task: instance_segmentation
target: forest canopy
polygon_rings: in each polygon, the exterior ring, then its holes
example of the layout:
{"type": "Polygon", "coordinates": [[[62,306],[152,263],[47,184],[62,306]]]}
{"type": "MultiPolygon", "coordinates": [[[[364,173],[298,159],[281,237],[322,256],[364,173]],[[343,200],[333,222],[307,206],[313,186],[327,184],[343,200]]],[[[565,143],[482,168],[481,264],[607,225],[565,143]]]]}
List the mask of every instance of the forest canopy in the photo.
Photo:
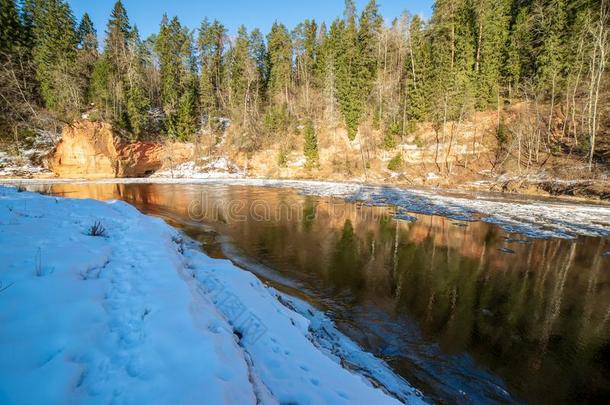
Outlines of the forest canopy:
{"type": "Polygon", "coordinates": [[[233,36],[220,21],[203,18],[199,27],[185,27],[177,17],[160,16],[159,32],[143,39],[121,1],[117,1],[105,27],[94,27],[87,13],[78,20],[65,0],[0,0],[0,113],[3,131],[29,124],[45,112],[60,120],[70,121],[86,113],[93,119],[111,121],[133,140],[152,134],[165,138],[186,141],[199,134],[221,132],[230,121],[232,127],[240,129],[239,148],[253,149],[296,126],[343,127],[352,141],[365,121],[392,138],[405,136],[421,121],[440,126],[447,122],[463,120],[475,111],[496,110],[524,101],[547,107],[535,110],[541,124],[528,131],[539,147],[551,148],[551,135],[558,130],[592,162],[600,131],[608,126],[608,78],[606,70],[609,48],[610,0],[436,0],[430,20],[406,12],[390,21],[382,19],[377,2],[372,0],[360,11],[351,0],[346,0],[344,15],[329,23],[306,19],[292,29],[277,21],[267,33],[241,26],[233,36]]]}

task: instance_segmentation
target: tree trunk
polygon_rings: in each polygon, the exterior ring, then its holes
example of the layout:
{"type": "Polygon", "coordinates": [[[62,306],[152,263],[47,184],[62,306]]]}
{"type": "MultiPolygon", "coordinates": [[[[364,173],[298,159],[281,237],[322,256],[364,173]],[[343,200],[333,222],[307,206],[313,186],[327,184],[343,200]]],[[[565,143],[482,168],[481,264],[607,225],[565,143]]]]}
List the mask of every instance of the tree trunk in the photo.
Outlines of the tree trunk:
{"type": "Polygon", "coordinates": [[[475,66],[475,72],[478,73],[480,69],[480,59],[482,40],[482,20],[479,16],[479,20],[478,31],[479,29],[478,35],[475,66]]]}

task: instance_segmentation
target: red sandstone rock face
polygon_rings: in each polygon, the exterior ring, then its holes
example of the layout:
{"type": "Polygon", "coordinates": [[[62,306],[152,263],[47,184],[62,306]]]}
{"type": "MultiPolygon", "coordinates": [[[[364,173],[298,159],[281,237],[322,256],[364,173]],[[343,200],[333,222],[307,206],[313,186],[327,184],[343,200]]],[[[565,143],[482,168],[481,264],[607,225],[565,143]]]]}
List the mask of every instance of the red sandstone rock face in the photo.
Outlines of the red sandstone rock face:
{"type": "Polygon", "coordinates": [[[116,147],[118,153],[117,160],[118,163],[116,177],[134,177],[147,176],[160,169],[163,165],[162,155],[163,145],[151,142],[119,142],[116,147]]]}
{"type": "Polygon", "coordinates": [[[130,142],[122,141],[115,137],[110,124],[86,121],[82,121],[64,127],[61,140],[57,146],[48,165],[58,177],[73,178],[93,178],[136,177],[147,176],[164,167],[181,163],[191,158],[193,153],[193,146],[189,144],[144,142],[140,141],[130,142]]]}

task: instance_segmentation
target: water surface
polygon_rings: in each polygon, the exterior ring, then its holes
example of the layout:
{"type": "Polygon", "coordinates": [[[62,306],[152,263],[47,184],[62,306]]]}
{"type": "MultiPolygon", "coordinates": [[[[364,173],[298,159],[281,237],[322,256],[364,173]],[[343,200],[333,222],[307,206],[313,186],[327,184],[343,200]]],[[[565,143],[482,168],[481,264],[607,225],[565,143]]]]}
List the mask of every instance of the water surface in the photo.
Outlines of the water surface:
{"type": "Polygon", "coordinates": [[[576,240],[530,240],[487,223],[454,221],[443,217],[412,214],[414,221],[395,220],[393,207],[373,207],[334,199],[303,196],[292,190],[222,185],[86,184],[76,185],[58,184],[49,187],[51,194],[102,199],[123,199],[148,214],[159,216],[202,243],[204,251],[214,257],[227,257],[281,289],[301,296],[327,312],[344,332],[369,351],[382,358],[432,400],[442,402],[510,402],[529,401],[541,403],[610,401],[610,259],[603,254],[610,250],[610,240],[603,238],[581,237],[576,240]]]}

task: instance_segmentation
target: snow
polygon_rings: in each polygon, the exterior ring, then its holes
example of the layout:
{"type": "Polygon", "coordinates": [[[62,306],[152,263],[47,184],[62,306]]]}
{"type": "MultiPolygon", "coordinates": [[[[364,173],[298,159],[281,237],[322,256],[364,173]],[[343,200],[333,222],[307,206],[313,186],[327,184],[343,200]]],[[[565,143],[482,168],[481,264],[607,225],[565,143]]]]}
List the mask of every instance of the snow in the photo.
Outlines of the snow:
{"type": "Polygon", "coordinates": [[[574,239],[577,235],[598,236],[610,236],[610,205],[577,204],[558,200],[543,200],[516,198],[507,198],[489,194],[449,194],[431,189],[407,189],[396,187],[373,186],[354,183],[338,183],[307,181],[279,181],[265,180],[251,181],[235,180],[227,183],[232,184],[247,183],[275,187],[290,187],[295,188],[308,195],[342,198],[351,201],[357,201],[372,205],[393,205],[398,207],[398,212],[406,212],[445,216],[453,219],[470,221],[479,220],[497,225],[509,232],[519,233],[532,238],[554,238],[574,239]]]}
{"type": "Polygon", "coordinates": [[[204,179],[223,178],[241,178],[245,176],[245,172],[225,158],[221,156],[220,158],[205,160],[202,164],[198,165],[193,162],[186,162],[177,166],[172,169],[163,170],[155,173],[153,177],[158,178],[165,178],[169,177],[178,178],[204,179]]]}
{"type": "Polygon", "coordinates": [[[125,202],[63,199],[0,187],[0,345],[5,349],[0,357],[0,403],[214,403],[265,404],[288,403],[399,403],[394,397],[413,403],[423,402],[420,394],[384,364],[339,333],[325,315],[294,298],[281,295],[251,274],[238,268],[228,261],[209,258],[192,242],[158,218],[147,217],[125,202]],[[89,228],[99,220],[106,230],[104,236],[90,236],[89,228]],[[329,331],[325,339],[320,330],[329,331]]]}
{"type": "Polygon", "coordinates": [[[4,177],[13,176],[29,176],[37,174],[50,174],[51,172],[47,169],[43,167],[31,164],[32,163],[27,162],[21,164],[17,164],[4,167],[0,167],[0,176],[6,176],[4,177]]]}
{"type": "Polygon", "coordinates": [[[364,351],[352,341],[346,338],[335,326],[333,321],[325,314],[317,310],[303,300],[283,294],[277,293],[278,299],[287,306],[307,318],[310,322],[309,328],[315,339],[316,345],[328,355],[356,370],[383,384],[384,388],[406,403],[421,402],[416,394],[414,398],[414,391],[404,380],[395,374],[383,361],[364,351]]]}
{"type": "Polygon", "coordinates": [[[5,152],[0,152],[0,176],[31,176],[35,174],[51,173],[49,170],[39,165],[32,163],[32,161],[40,158],[42,152],[37,149],[22,150],[19,156],[11,156],[5,152]]]}
{"type": "Polygon", "coordinates": [[[59,134],[51,131],[42,130],[38,130],[26,138],[21,140],[14,145],[15,153],[9,154],[0,150],[0,177],[32,177],[36,175],[50,175],[51,173],[48,169],[44,167],[43,161],[48,155],[59,140],[59,134]]]}
{"type": "Polygon", "coordinates": [[[304,167],[306,163],[307,162],[305,157],[303,156],[301,156],[296,159],[289,162],[288,166],[297,167],[304,167]]]}
{"type": "Polygon", "coordinates": [[[261,179],[251,178],[229,178],[220,174],[216,177],[171,179],[165,178],[125,179],[114,179],[90,181],[69,179],[43,180],[0,180],[0,183],[26,184],[79,183],[165,183],[188,184],[214,184],[284,188],[293,188],[306,195],[340,198],[350,201],[356,201],[371,205],[388,205],[397,206],[399,214],[414,213],[445,216],[457,220],[474,221],[479,220],[497,225],[512,233],[519,233],[531,238],[554,238],[573,239],[579,235],[602,237],[610,237],[610,205],[578,203],[554,199],[539,199],[520,197],[513,197],[489,193],[451,193],[433,189],[409,189],[397,187],[368,185],[352,182],[339,182],[261,179]]]}
{"type": "Polygon", "coordinates": [[[415,151],[419,149],[418,145],[414,144],[405,143],[403,144],[399,144],[398,147],[399,148],[405,151],[415,151]]]}

